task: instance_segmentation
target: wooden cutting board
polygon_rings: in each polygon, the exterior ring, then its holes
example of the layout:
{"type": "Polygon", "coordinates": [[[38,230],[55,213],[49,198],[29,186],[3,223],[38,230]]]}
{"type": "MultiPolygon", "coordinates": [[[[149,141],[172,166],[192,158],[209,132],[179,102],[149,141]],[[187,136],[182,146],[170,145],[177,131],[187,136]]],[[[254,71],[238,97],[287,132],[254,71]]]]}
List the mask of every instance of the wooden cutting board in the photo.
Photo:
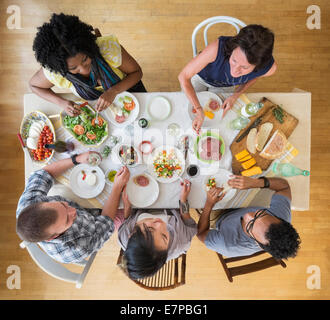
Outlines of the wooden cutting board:
{"type": "MultiPolygon", "coordinates": [[[[250,117],[250,122],[247,127],[258,117],[262,115],[262,121],[257,127],[258,130],[263,123],[270,122],[273,124],[273,128],[270,134],[268,139],[272,136],[275,131],[279,129],[285,134],[288,139],[298,124],[298,120],[293,116],[287,112],[285,110],[281,105],[284,115],[283,120],[285,121],[281,124],[275,117],[272,110],[278,106],[265,97],[264,97],[259,101],[264,104],[264,105],[254,117],[250,117]]],[[[247,128],[241,130],[230,147],[231,152],[233,157],[232,162],[232,170],[234,174],[240,174],[240,172],[244,170],[240,162],[236,161],[235,154],[236,154],[245,149],[248,151],[246,146],[247,136],[245,136],[239,143],[235,142],[238,138],[247,128]]],[[[264,171],[269,167],[273,160],[268,160],[263,158],[259,156],[258,150],[255,154],[251,154],[256,161],[256,165],[260,167],[264,171]]]]}

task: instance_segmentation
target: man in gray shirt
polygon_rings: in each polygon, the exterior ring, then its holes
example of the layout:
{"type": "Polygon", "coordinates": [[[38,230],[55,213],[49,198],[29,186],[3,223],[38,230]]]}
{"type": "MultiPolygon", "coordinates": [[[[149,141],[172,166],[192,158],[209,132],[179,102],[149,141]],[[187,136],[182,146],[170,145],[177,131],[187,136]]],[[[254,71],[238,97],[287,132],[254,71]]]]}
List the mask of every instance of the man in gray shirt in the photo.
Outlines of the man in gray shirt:
{"type": "Polygon", "coordinates": [[[149,211],[145,209],[140,209],[136,212],[131,214],[131,207],[125,189],[123,195],[125,221],[120,227],[118,231],[118,240],[120,245],[124,251],[124,265],[131,279],[136,279],[143,278],[155,274],[165,263],[165,262],[178,257],[189,249],[192,238],[197,234],[197,224],[191,217],[189,211],[189,205],[187,199],[191,186],[189,181],[185,180],[183,184],[179,202],[180,210],[173,209],[157,210],[149,211]]]}
{"type": "Polygon", "coordinates": [[[214,188],[209,191],[203,212],[199,220],[197,237],[209,248],[227,257],[243,256],[250,255],[264,249],[276,259],[285,259],[296,256],[300,241],[298,234],[291,224],[291,210],[290,206],[291,200],[291,194],[290,187],[286,180],[279,178],[268,178],[263,177],[259,179],[241,176],[234,176],[228,183],[229,186],[239,189],[260,188],[266,187],[275,191],[269,208],[257,207],[253,207],[234,209],[224,214],[217,220],[215,229],[210,229],[209,217],[212,209],[216,202],[220,201],[224,196],[221,192],[223,188],[214,188]]]}

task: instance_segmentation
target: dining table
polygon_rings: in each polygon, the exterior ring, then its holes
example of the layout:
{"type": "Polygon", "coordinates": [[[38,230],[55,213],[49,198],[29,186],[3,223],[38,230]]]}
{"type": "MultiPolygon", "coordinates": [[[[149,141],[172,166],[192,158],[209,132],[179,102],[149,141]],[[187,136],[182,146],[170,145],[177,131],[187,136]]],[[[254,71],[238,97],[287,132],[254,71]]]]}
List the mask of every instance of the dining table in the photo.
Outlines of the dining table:
{"type": "MultiPolygon", "coordinates": [[[[138,148],[141,141],[151,141],[154,148],[165,146],[180,148],[183,137],[189,136],[189,146],[186,159],[183,164],[184,168],[181,177],[170,183],[157,182],[158,188],[151,192],[157,192],[155,199],[147,208],[178,208],[182,179],[188,179],[191,183],[191,190],[188,197],[190,208],[200,209],[204,207],[207,195],[205,185],[206,178],[220,172],[232,173],[232,156],[230,146],[240,131],[231,129],[228,123],[237,117],[237,111],[244,105],[244,101],[240,98],[236,101],[235,105],[217,125],[211,128],[202,128],[203,133],[209,130],[214,131],[222,137],[224,144],[224,152],[222,158],[215,165],[202,162],[196,155],[195,143],[198,136],[192,129],[192,121],[188,111],[190,106],[187,98],[183,92],[159,92],[133,93],[139,103],[139,111],[135,120],[125,127],[118,127],[113,124],[104,110],[99,114],[108,122],[109,138],[98,147],[86,146],[77,141],[61,124],[59,115],[62,110],[59,106],[45,100],[33,93],[24,94],[24,116],[36,110],[45,113],[54,125],[57,140],[70,141],[74,144],[74,150],[70,152],[59,153],[55,152],[49,163],[66,158],[76,153],[78,154],[87,151],[95,151],[101,153],[105,145],[110,145],[109,140],[111,136],[117,138],[121,142],[138,148]],[[165,99],[170,107],[168,116],[164,120],[155,119],[150,113],[148,107],[155,98],[165,99]],[[188,175],[186,169],[191,163],[198,166],[199,174],[193,178],[188,175]],[[138,120],[142,118],[148,119],[148,127],[142,129],[138,124],[138,120]],[[168,129],[174,124],[176,128],[175,134],[168,129]]],[[[281,106],[288,112],[298,119],[299,123],[288,139],[293,146],[300,152],[289,160],[294,165],[305,170],[310,170],[311,130],[311,93],[297,89],[291,92],[269,92],[247,93],[246,96],[250,101],[257,102],[264,97],[281,106]]],[[[73,167],[56,179],[56,180],[48,195],[60,195],[76,202],[85,207],[102,207],[111,192],[112,184],[106,183],[102,191],[95,197],[88,199],[77,196],[70,187],[70,177],[73,167]]],[[[229,200],[218,202],[215,209],[220,209],[246,207],[251,205],[268,206],[273,191],[266,189],[259,189],[239,190],[235,189],[229,200]]],[[[290,184],[292,195],[291,209],[301,211],[309,210],[310,176],[295,176],[286,178],[290,184]]],[[[104,173],[109,169],[119,170],[122,165],[116,157],[115,146],[108,157],[104,157],[98,166],[104,173]]],[[[152,155],[143,155],[142,163],[133,167],[129,167],[131,177],[146,173],[150,175],[152,155]]],[[[41,168],[46,164],[40,164],[33,161],[25,153],[25,184],[32,172],[41,168]]],[[[70,93],[61,93],[63,98],[75,101],[82,100],[70,93]]],[[[261,174],[270,177],[275,175],[270,169],[261,174]]],[[[89,105],[93,107],[97,101],[89,101],[89,105]]],[[[225,99],[229,94],[223,93],[220,98],[225,99]]],[[[120,207],[124,206],[121,200],[120,207]]]]}

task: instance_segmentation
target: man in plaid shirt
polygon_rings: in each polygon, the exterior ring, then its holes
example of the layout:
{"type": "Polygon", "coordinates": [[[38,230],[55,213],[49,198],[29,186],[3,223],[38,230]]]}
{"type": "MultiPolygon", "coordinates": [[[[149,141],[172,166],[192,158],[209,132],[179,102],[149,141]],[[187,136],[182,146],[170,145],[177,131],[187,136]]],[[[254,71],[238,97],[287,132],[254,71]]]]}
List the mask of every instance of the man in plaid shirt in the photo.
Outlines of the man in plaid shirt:
{"type": "Polygon", "coordinates": [[[62,263],[71,263],[80,262],[91,255],[94,252],[100,249],[113,233],[115,229],[114,222],[119,204],[122,191],[128,181],[130,173],[126,167],[122,167],[116,175],[112,190],[102,210],[95,208],[90,209],[80,207],[77,203],[68,200],[60,196],[46,196],[54,183],[54,179],[75,165],[81,163],[88,163],[88,157],[91,152],[87,152],[66,159],[55,162],[46,166],[41,170],[35,171],[30,177],[23,193],[19,200],[16,213],[17,223],[17,233],[24,240],[31,242],[37,242],[46,253],[56,260],[62,263]]]}

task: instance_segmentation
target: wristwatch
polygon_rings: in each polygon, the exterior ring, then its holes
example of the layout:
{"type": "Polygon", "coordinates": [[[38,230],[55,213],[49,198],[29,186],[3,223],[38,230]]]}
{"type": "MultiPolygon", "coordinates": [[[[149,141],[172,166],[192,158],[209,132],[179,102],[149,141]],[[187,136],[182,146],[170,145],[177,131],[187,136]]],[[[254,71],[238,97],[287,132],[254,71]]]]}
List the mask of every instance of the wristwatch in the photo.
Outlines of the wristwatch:
{"type": "Polygon", "coordinates": [[[270,184],[269,180],[267,179],[269,178],[264,177],[260,177],[257,179],[263,179],[264,181],[264,186],[261,188],[269,188],[270,184]]]}
{"type": "Polygon", "coordinates": [[[71,159],[74,165],[76,165],[80,164],[80,163],[76,161],[76,157],[79,155],[75,154],[71,156],[71,159]]]}

